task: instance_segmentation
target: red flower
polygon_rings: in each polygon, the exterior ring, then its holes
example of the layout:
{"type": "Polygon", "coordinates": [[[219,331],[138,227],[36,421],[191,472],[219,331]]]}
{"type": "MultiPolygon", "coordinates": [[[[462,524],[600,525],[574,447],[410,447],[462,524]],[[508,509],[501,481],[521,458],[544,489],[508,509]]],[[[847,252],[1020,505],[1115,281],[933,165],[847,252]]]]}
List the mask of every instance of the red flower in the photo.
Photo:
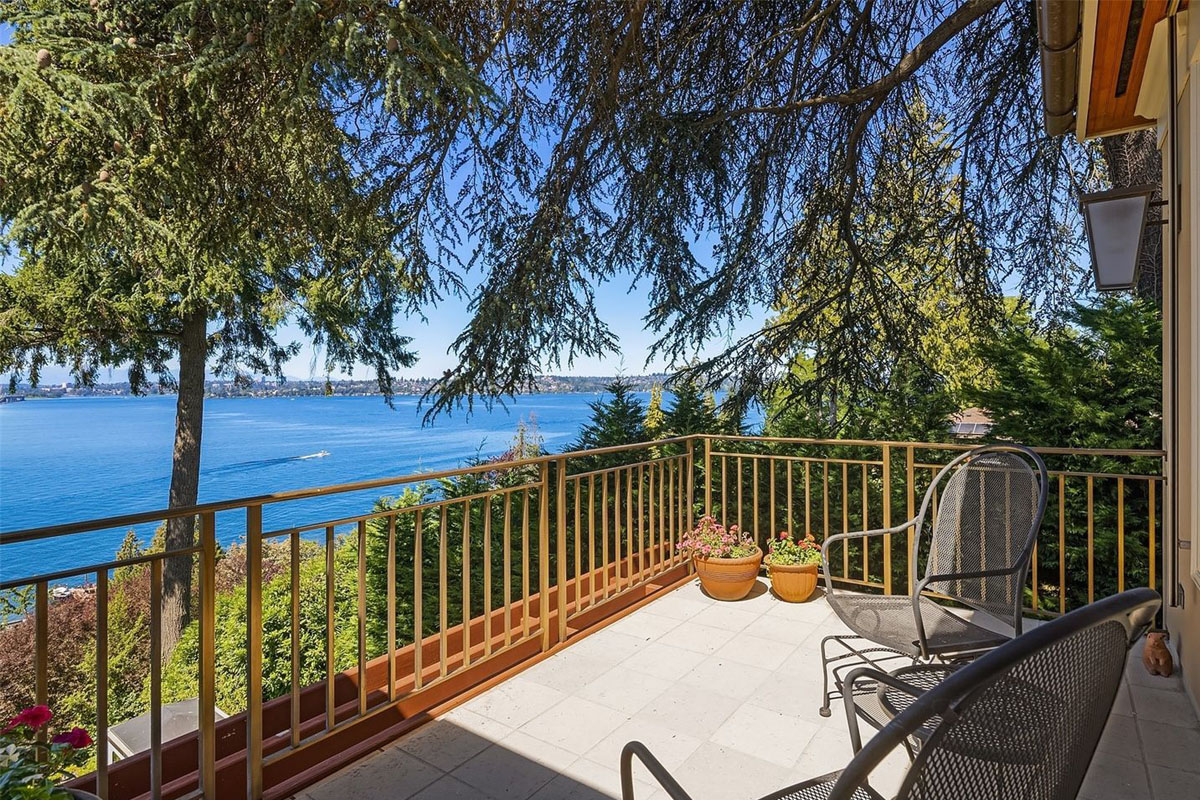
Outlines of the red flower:
{"type": "Polygon", "coordinates": [[[789,538],[788,531],[784,530],[779,532],[778,536],[781,540],[785,540],[789,538]]]}
{"type": "Polygon", "coordinates": [[[78,727],[73,727],[70,731],[58,734],[51,739],[52,743],[69,745],[72,749],[81,749],[92,745],[93,741],[88,733],[85,729],[78,727]]]}
{"type": "Polygon", "coordinates": [[[52,719],[53,715],[47,705],[38,705],[23,710],[10,720],[9,725],[2,731],[6,733],[22,725],[27,726],[32,730],[40,729],[52,719]]]}

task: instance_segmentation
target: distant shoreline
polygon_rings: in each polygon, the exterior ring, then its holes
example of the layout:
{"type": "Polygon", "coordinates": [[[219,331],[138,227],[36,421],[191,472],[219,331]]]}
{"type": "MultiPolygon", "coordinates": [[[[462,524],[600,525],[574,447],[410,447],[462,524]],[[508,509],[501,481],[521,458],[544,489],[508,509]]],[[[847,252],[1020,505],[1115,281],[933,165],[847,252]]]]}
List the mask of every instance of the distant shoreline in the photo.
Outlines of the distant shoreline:
{"type": "MultiPolygon", "coordinates": [[[[272,380],[244,382],[217,380],[206,381],[205,398],[321,397],[383,396],[375,380],[316,381],[287,379],[281,382],[272,380]]],[[[67,397],[113,397],[174,396],[176,392],[153,385],[142,395],[133,394],[127,381],[79,387],[69,384],[33,387],[20,384],[12,394],[29,400],[56,399],[67,397]]],[[[516,397],[541,394],[601,394],[617,376],[542,376],[532,390],[518,393],[516,397]]],[[[435,383],[435,378],[396,379],[393,396],[400,397],[423,397],[435,383]]],[[[664,373],[641,376],[623,376],[635,391],[648,391],[654,386],[663,384],[671,377],[664,373]]]]}

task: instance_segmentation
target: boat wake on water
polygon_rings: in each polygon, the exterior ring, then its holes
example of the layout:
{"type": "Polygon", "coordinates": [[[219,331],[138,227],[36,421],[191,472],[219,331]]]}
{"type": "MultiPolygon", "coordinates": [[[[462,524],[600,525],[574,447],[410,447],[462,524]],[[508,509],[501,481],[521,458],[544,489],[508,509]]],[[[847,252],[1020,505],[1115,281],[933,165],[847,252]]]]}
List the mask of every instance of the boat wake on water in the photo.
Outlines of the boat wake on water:
{"type": "Polygon", "coordinates": [[[207,474],[216,474],[246,471],[294,462],[323,458],[332,455],[326,449],[317,452],[304,455],[291,456],[234,463],[206,470],[207,474]]]}

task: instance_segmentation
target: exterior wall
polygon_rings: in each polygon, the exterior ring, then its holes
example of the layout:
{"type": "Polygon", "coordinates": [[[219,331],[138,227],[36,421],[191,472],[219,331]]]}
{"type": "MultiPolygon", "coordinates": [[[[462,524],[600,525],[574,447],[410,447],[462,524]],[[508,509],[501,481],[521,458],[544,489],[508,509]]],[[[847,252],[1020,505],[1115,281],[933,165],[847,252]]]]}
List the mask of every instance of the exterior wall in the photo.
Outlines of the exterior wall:
{"type": "MultiPolygon", "coordinates": [[[[1178,271],[1175,303],[1165,298],[1165,309],[1175,308],[1175,319],[1165,318],[1165,398],[1174,379],[1176,388],[1176,423],[1173,478],[1176,503],[1178,546],[1175,553],[1181,606],[1167,611],[1166,619],[1193,704],[1200,710],[1200,248],[1197,233],[1200,229],[1200,81],[1196,60],[1200,57],[1200,24],[1187,25],[1187,40],[1179,66],[1186,73],[1179,83],[1178,118],[1179,176],[1182,182],[1182,208],[1169,210],[1169,217],[1183,220],[1182,230],[1171,225],[1173,235],[1164,238],[1178,249],[1178,271]],[[1172,357],[1169,347],[1172,321],[1177,335],[1177,348],[1172,357]]],[[[1168,186],[1169,170],[1164,172],[1163,186],[1168,186]]]]}

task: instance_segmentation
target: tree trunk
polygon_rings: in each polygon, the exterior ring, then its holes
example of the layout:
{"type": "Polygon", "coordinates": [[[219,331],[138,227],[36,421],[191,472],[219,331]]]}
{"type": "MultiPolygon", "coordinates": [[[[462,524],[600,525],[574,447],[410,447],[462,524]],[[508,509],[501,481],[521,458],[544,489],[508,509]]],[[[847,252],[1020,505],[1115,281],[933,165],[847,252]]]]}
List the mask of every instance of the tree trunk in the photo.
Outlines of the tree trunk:
{"type": "MultiPolygon", "coordinates": [[[[207,358],[206,313],[201,309],[185,314],[179,345],[179,368],[176,428],[169,499],[170,508],[194,505],[198,497],[205,372],[207,358]]],[[[169,559],[164,563],[162,605],[162,651],[165,659],[170,655],[190,617],[193,556],[169,559]]],[[[168,550],[191,547],[195,542],[196,520],[189,516],[168,521],[165,545],[168,550]]]]}
{"type": "MultiPolygon", "coordinates": [[[[1162,179],[1161,154],[1157,147],[1156,130],[1146,129],[1099,139],[1113,188],[1124,188],[1141,185],[1160,186],[1162,179]]],[[[1162,215],[1160,207],[1151,207],[1139,257],[1139,277],[1136,293],[1139,297],[1161,304],[1162,296],[1162,242],[1161,225],[1157,224],[1162,215]]],[[[1156,191],[1152,199],[1161,199],[1161,192],[1156,191]]]]}

